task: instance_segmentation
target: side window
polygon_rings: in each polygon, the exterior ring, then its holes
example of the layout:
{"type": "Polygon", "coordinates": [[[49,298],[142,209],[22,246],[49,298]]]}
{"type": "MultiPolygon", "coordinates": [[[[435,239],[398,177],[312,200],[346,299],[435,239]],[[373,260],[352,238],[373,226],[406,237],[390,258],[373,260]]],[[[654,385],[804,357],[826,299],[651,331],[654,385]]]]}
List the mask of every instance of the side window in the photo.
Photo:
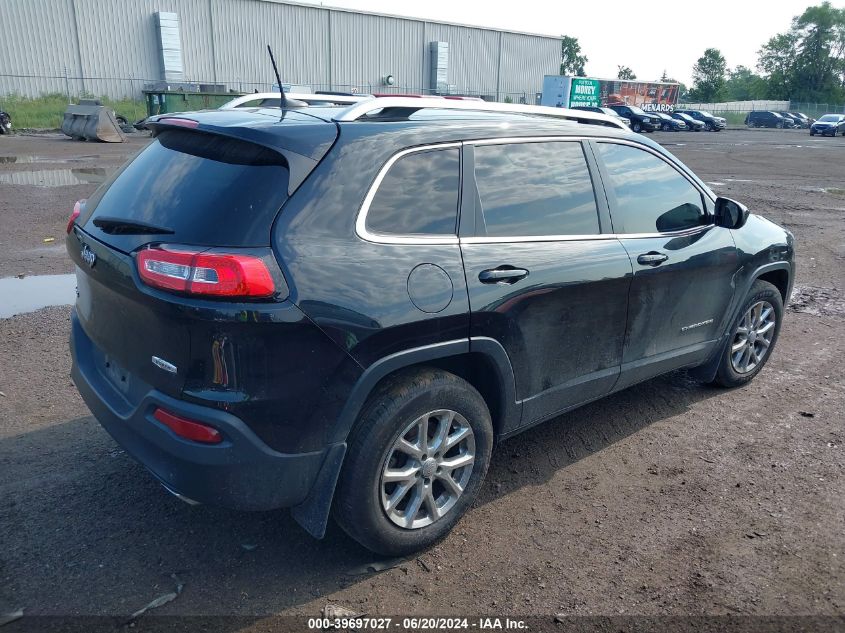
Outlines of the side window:
{"type": "Polygon", "coordinates": [[[598,143],[599,152],[610,178],[609,188],[615,196],[617,205],[613,210],[614,232],[631,234],[679,231],[707,224],[709,219],[703,208],[701,193],[684,177],[664,160],[648,152],[631,146],[607,143],[598,143]]]}
{"type": "Polygon", "coordinates": [[[600,232],[594,190],[585,157],[580,142],[529,142],[520,144],[484,145],[475,147],[475,173],[487,236],[494,237],[523,236],[573,235],[596,234],[600,232]]]}
{"type": "Polygon", "coordinates": [[[366,229],[376,233],[406,235],[455,235],[456,230],[460,180],[460,165],[459,148],[415,152],[401,157],[392,165],[380,184],[367,212],[366,229]]]}

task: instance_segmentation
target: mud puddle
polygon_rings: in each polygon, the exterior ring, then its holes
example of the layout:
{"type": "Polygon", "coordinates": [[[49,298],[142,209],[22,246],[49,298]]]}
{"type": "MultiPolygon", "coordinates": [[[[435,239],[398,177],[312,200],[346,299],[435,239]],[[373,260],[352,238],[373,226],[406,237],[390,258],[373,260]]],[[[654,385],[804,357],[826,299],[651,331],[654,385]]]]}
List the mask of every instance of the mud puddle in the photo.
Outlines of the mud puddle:
{"type": "Polygon", "coordinates": [[[39,275],[23,277],[10,277],[0,279],[0,319],[7,318],[20,314],[35,311],[48,306],[71,305],[76,301],[76,278],[74,274],[63,275],[39,275]]]}
{"type": "Polygon", "coordinates": [[[819,316],[830,316],[845,317],[845,301],[837,288],[827,288],[808,286],[800,286],[796,285],[791,296],[788,307],[794,311],[819,316]]]}
{"type": "Polygon", "coordinates": [[[106,168],[93,167],[89,168],[80,168],[49,170],[40,170],[0,173],[0,184],[15,185],[22,185],[42,187],[55,187],[70,186],[82,184],[99,184],[105,181],[108,174],[106,168]]]}

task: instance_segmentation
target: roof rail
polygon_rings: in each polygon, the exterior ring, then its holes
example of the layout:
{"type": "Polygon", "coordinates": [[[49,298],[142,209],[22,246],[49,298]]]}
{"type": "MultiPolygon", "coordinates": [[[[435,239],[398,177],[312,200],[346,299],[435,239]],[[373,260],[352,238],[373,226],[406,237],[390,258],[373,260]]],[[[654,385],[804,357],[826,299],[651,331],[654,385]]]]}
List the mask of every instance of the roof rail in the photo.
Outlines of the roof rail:
{"type": "MultiPolygon", "coordinates": [[[[290,100],[302,101],[308,104],[336,104],[341,105],[354,104],[364,100],[370,99],[371,95],[344,95],[313,93],[300,93],[286,92],[285,95],[290,100]]],[[[252,93],[239,96],[221,105],[218,109],[232,109],[241,106],[241,104],[260,99],[281,99],[281,93],[277,92],[266,92],[262,93],[252,93]]]]}
{"type": "Polygon", "coordinates": [[[587,111],[541,106],[447,99],[435,97],[372,97],[360,101],[344,109],[333,118],[338,122],[351,122],[379,110],[395,110],[410,113],[423,109],[462,110],[481,112],[497,112],[534,115],[566,119],[582,123],[603,124],[627,130],[624,123],[608,115],[587,111]]]}

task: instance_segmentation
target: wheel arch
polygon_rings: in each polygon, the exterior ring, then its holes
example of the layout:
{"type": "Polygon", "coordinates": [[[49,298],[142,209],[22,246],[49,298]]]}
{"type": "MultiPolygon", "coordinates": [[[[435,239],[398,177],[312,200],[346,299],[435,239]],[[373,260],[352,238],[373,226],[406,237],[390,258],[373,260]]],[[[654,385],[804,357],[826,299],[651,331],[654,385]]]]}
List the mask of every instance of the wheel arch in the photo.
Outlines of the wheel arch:
{"type": "Polygon", "coordinates": [[[485,400],[490,411],[496,435],[519,423],[520,411],[515,396],[515,382],[513,370],[507,353],[497,340],[485,337],[472,338],[443,342],[405,350],[388,356],[370,365],[357,381],[339,416],[331,437],[331,442],[345,442],[367,399],[387,380],[399,372],[419,367],[434,367],[457,375],[476,388],[485,400]]]}
{"type": "Polygon", "coordinates": [[[521,405],[516,401],[515,379],[508,355],[499,342],[488,337],[476,337],[432,344],[395,353],[375,362],[366,369],[354,386],[329,436],[329,447],[321,469],[305,501],[291,509],[292,517],[315,538],[324,537],[336,485],[344,460],[348,438],[361,411],[368,398],[397,373],[416,368],[438,368],[461,377],[478,390],[486,402],[491,414],[496,439],[519,425],[521,417],[521,405]]]}
{"type": "Polygon", "coordinates": [[[789,261],[781,261],[762,265],[757,268],[746,279],[742,287],[736,296],[736,300],[730,311],[731,316],[727,323],[720,342],[715,347],[714,352],[706,362],[691,370],[692,375],[704,382],[710,382],[715,378],[725,346],[730,342],[731,327],[737,318],[746,296],[755,282],[761,280],[771,283],[778,289],[783,299],[784,309],[792,292],[792,286],[794,281],[793,268],[789,261]]]}

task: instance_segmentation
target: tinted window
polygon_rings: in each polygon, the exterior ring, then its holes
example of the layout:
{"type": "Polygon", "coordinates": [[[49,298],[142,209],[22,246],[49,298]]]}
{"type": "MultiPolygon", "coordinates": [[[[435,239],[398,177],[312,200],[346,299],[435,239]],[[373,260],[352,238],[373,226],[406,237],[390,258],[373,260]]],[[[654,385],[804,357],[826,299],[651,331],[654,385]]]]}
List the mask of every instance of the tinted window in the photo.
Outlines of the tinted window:
{"type": "Polygon", "coordinates": [[[568,142],[549,142],[480,146],[475,147],[475,171],[487,234],[492,237],[597,234],[599,230],[596,204],[591,179],[580,143],[568,142]]]}
{"type": "Polygon", "coordinates": [[[605,143],[598,143],[599,151],[610,177],[610,189],[615,196],[617,204],[613,214],[614,229],[618,233],[651,233],[683,230],[707,223],[707,217],[703,211],[701,194],[688,180],[663,160],[648,152],[631,146],[605,143]]]}
{"type": "Polygon", "coordinates": [[[272,150],[247,142],[216,135],[184,130],[162,131],[147,148],[92,195],[87,206],[86,229],[118,248],[127,252],[151,240],[152,235],[130,235],[106,234],[94,226],[92,220],[102,217],[140,221],[173,230],[166,237],[168,242],[223,246],[260,246],[269,244],[271,224],[287,198],[288,170],[284,158],[272,150]]]}
{"type": "Polygon", "coordinates": [[[410,153],[393,164],[383,179],[371,203],[366,220],[367,229],[376,233],[453,235],[456,231],[460,168],[458,148],[410,153]]]}

